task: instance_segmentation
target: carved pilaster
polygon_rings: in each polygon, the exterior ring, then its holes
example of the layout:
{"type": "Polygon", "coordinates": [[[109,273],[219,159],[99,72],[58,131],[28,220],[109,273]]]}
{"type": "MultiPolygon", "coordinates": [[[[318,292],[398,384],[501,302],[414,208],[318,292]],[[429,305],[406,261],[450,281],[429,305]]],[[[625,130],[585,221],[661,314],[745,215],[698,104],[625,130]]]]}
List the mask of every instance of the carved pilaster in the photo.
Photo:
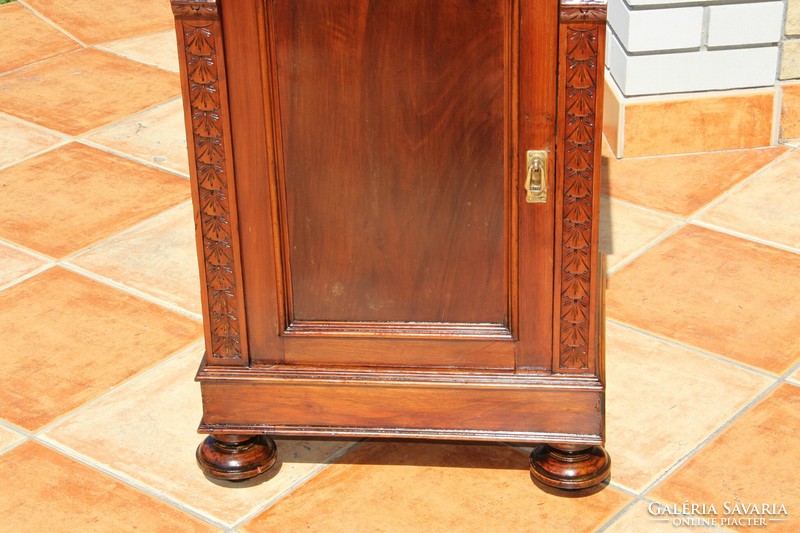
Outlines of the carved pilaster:
{"type": "Polygon", "coordinates": [[[207,361],[211,364],[246,364],[244,325],[244,311],[241,299],[241,274],[238,238],[235,232],[235,200],[229,139],[230,135],[227,96],[224,84],[224,58],[219,17],[215,1],[172,0],[172,8],[176,18],[185,110],[192,177],[196,221],[201,262],[207,353],[207,361]]]}
{"type": "Polygon", "coordinates": [[[596,308],[595,295],[591,289],[597,275],[595,267],[599,186],[599,157],[595,153],[601,140],[600,119],[603,67],[602,62],[605,16],[605,4],[596,2],[562,2],[560,20],[559,108],[561,149],[560,162],[560,216],[557,224],[560,228],[559,256],[560,270],[560,297],[556,310],[559,323],[557,330],[558,354],[557,371],[595,371],[595,346],[592,342],[595,328],[603,326],[596,323],[596,308]]]}

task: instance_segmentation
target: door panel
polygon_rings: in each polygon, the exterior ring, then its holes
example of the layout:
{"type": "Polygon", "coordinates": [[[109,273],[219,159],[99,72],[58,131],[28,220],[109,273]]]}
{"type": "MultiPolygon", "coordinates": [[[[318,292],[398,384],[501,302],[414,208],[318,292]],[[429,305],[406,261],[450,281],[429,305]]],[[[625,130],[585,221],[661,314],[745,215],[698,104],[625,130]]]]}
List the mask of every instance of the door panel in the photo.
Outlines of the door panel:
{"type": "Polygon", "coordinates": [[[505,3],[500,1],[448,0],[360,1],[354,0],[276,0],[275,11],[278,92],[281,112],[282,180],[286,195],[287,255],[291,289],[291,321],[507,323],[508,299],[506,212],[504,199],[506,106],[504,72],[505,3]]]}
{"type": "Polygon", "coordinates": [[[522,155],[528,148],[553,149],[555,93],[542,94],[537,87],[554,88],[555,74],[531,76],[538,65],[554,64],[554,48],[542,56],[517,54],[522,39],[549,47],[552,31],[540,36],[520,22],[555,15],[550,3],[495,0],[269,0],[265,1],[264,83],[271,114],[266,115],[275,163],[272,237],[277,254],[279,315],[264,318],[282,323],[283,355],[253,353],[253,360],[304,363],[515,368],[522,353],[524,367],[536,368],[550,357],[549,327],[545,320],[552,308],[550,263],[541,265],[537,257],[552,257],[553,208],[524,206],[522,155]],[[519,262],[521,246],[527,247],[528,262],[519,262]],[[520,236],[535,235],[537,242],[519,243],[520,236]],[[545,277],[534,279],[527,274],[543,272],[545,277]]]}

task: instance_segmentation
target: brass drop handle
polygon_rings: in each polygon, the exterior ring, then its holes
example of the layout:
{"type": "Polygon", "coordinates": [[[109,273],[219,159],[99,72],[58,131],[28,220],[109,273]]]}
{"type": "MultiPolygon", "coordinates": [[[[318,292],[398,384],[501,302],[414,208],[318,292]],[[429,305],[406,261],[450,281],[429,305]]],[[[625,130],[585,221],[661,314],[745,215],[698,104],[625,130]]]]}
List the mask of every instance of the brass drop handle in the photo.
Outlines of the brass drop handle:
{"type": "Polygon", "coordinates": [[[541,150],[529,150],[527,153],[527,171],[526,175],[525,188],[527,192],[526,198],[526,202],[531,203],[545,203],[547,200],[547,193],[548,189],[547,182],[547,151],[541,150]]]}

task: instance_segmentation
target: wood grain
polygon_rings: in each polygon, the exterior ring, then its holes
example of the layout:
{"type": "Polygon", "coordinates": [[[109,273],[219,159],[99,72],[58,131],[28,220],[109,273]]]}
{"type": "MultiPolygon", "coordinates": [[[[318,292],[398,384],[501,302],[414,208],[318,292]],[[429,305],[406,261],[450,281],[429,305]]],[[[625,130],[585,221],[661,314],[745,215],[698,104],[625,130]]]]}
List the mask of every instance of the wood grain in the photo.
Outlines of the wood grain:
{"type": "Polygon", "coordinates": [[[504,183],[507,177],[504,147],[507,112],[504,47],[509,15],[506,2],[415,0],[400,2],[353,2],[349,0],[280,0],[275,3],[276,56],[283,166],[280,177],[286,195],[287,255],[292,287],[292,320],[479,322],[505,324],[508,320],[507,234],[504,183]]]}

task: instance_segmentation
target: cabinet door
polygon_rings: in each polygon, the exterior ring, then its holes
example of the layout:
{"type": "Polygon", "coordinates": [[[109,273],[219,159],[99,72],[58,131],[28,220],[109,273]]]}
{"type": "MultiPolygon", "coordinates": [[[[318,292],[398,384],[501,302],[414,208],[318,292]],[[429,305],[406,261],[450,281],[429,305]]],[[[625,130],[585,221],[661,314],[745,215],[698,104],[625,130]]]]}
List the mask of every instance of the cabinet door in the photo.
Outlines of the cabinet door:
{"type": "MultiPolygon", "coordinates": [[[[546,368],[550,365],[552,338],[553,203],[529,204],[525,202],[525,153],[527,149],[554,150],[556,7],[553,2],[498,0],[268,0],[264,6],[265,48],[262,54],[269,95],[265,108],[274,154],[273,242],[275,249],[280,344],[284,363],[494,368],[546,368]]],[[[274,360],[274,356],[251,349],[251,359],[274,360]]],[[[249,315],[248,329],[259,328],[257,317],[249,315]]]]}

